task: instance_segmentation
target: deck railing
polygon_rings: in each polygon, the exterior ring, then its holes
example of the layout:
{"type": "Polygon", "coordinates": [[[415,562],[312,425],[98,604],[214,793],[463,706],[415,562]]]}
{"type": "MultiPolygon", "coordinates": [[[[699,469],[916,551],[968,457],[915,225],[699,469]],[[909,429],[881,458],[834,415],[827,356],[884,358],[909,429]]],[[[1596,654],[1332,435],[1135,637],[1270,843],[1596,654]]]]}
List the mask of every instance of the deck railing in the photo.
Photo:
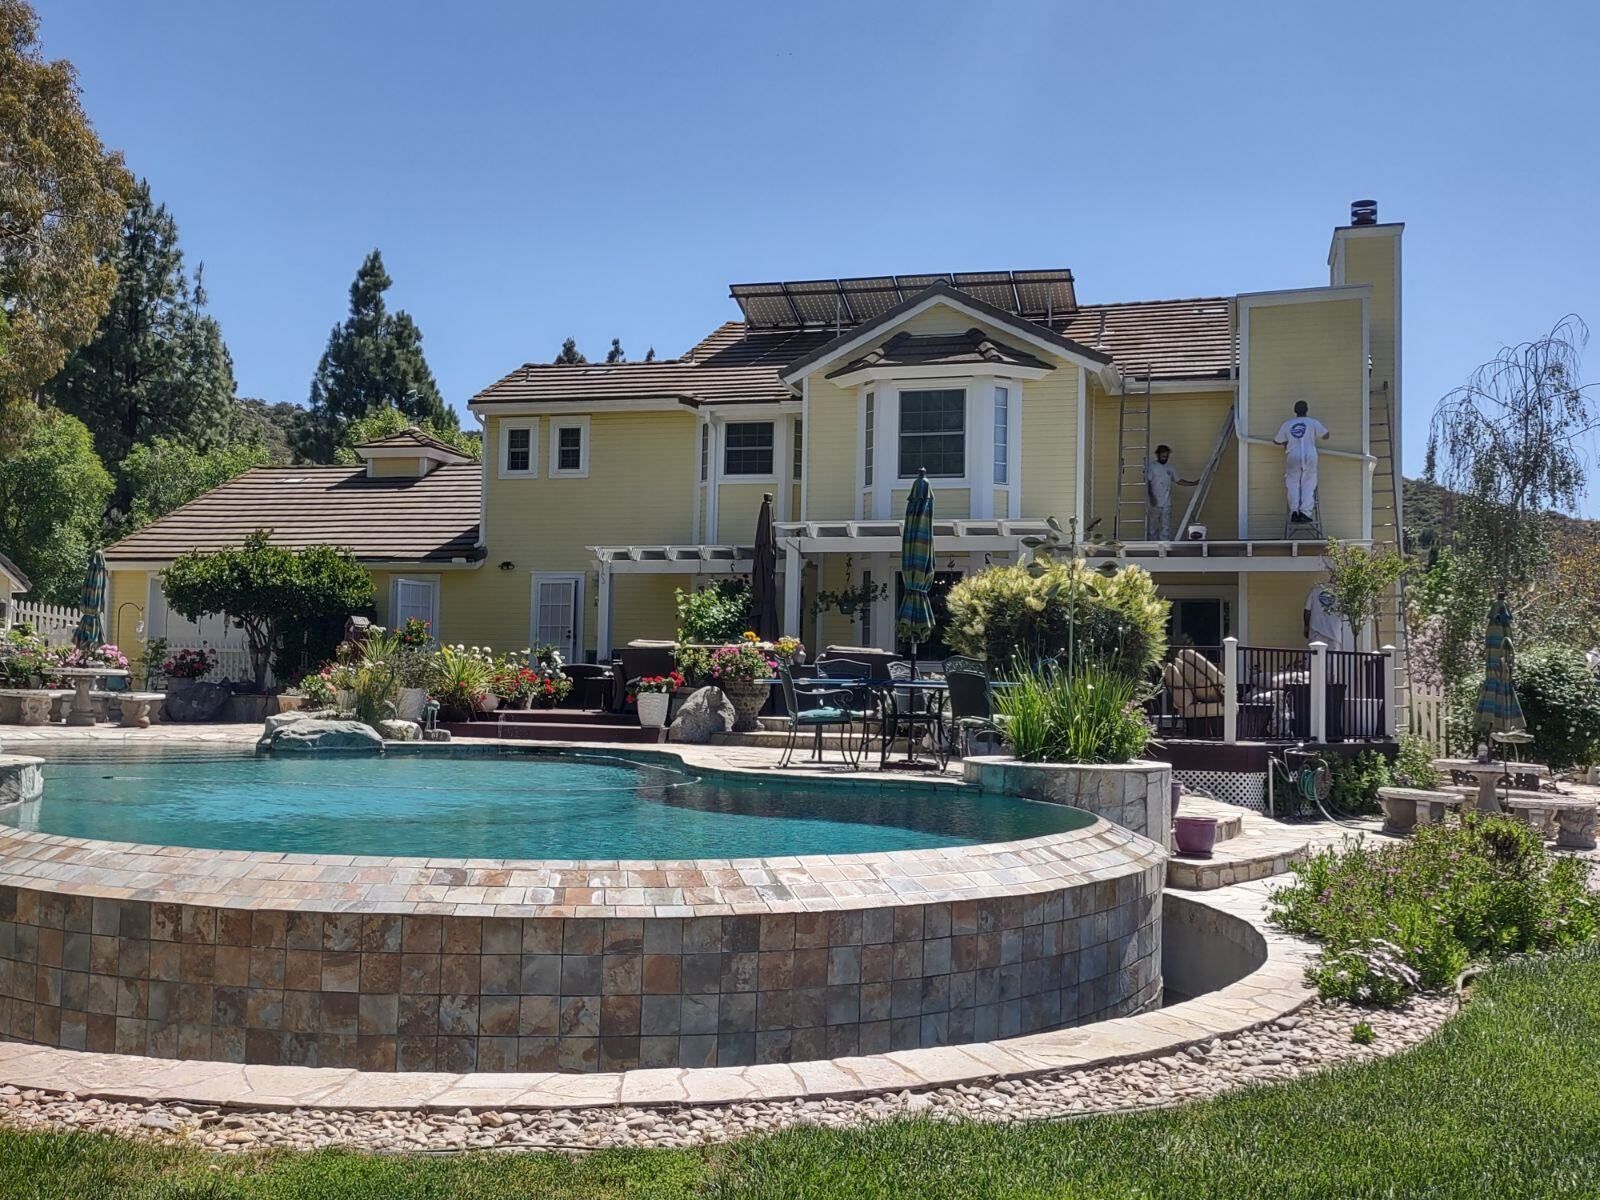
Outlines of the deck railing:
{"type": "Polygon", "coordinates": [[[1305,648],[1243,646],[1230,637],[1220,646],[1174,647],[1168,659],[1180,665],[1163,669],[1162,684],[1150,708],[1159,736],[1224,742],[1386,740],[1394,738],[1393,648],[1377,652],[1332,651],[1319,642],[1305,648]],[[1193,650],[1205,665],[1183,654],[1193,650]]]}

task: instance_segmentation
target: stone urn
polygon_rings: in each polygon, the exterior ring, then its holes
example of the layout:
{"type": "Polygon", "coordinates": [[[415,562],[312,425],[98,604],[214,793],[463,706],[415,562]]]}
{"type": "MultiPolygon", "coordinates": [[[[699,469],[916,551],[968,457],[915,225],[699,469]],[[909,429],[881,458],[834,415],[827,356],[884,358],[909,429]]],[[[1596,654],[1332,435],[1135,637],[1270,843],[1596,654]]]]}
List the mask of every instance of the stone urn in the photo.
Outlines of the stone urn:
{"type": "Polygon", "coordinates": [[[767,684],[759,682],[730,682],[718,685],[734,707],[736,718],[733,732],[752,732],[759,729],[759,715],[771,694],[771,689],[767,684]]]}

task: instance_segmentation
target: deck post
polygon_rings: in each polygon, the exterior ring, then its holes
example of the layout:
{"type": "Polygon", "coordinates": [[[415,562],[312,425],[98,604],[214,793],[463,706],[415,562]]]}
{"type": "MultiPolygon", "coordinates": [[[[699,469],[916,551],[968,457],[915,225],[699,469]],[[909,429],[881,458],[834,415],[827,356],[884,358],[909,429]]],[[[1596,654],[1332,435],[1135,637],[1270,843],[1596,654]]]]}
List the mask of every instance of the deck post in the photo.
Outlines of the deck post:
{"type": "Polygon", "coordinates": [[[598,565],[596,652],[596,661],[602,665],[612,662],[612,564],[603,558],[598,565]]]}
{"type": "Polygon", "coordinates": [[[1223,639],[1223,670],[1224,684],[1223,741],[1227,744],[1235,744],[1238,740],[1237,732],[1238,716],[1238,641],[1236,637],[1229,636],[1223,639]]]}
{"type": "Polygon", "coordinates": [[[802,634],[800,609],[803,563],[797,539],[790,538],[786,544],[784,566],[784,601],[782,630],[784,635],[800,638],[802,634]]]}
{"type": "Polygon", "coordinates": [[[1326,644],[1320,641],[1310,642],[1309,699],[1310,720],[1309,739],[1313,744],[1326,744],[1327,726],[1326,644]]]}
{"type": "Polygon", "coordinates": [[[1396,741],[1398,728],[1398,699],[1396,689],[1396,646],[1387,643],[1380,649],[1383,657],[1382,670],[1382,695],[1384,706],[1384,734],[1387,740],[1396,741]]]}

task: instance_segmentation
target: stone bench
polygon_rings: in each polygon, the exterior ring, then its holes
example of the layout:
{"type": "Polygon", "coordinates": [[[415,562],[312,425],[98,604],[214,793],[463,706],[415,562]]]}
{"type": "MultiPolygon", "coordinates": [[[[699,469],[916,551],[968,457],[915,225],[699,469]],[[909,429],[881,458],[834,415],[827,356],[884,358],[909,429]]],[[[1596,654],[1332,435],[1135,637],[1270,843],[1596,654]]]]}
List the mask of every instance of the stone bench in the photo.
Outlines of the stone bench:
{"type": "Polygon", "coordinates": [[[1576,849],[1592,849],[1596,847],[1596,828],[1597,804],[1593,801],[1542,794],[1513,795],[1504,801],[1511,815],[1545,834],[1553,821],[1555,828],[1555,839],[1558,847],[1576,849]]]}
{"type": "Polygon", "coordinates": [[[73,693],[69,690],[43,689],[0,689],[0,724],[18,724],[26,726],[39,726],[47,724],[52,720],[64,719],[64,714],[58,716],[55,711],[58,705],[70,704],[73,693]]]}
{"type": "Polygon", "coordinates": [[[113,708],[117,709],[120,726],[128,728],[145,728],[159,722],[161,710],[166,698],[165,693],[127,691],[123,692],[94,692],[90,695],[97,703],[103,701],[108,718],[113,708]]]}
{"type": "Polygon", "coordinates": [[[1378,788],[1377,797],[1384,814],[1383,832],[1397,836],[1408,835],[1418,824],[1431,825],[1442,823],[1448,810],[1459,808],[1467,799],[1456,792],[1392,787],[1378,788]]]}

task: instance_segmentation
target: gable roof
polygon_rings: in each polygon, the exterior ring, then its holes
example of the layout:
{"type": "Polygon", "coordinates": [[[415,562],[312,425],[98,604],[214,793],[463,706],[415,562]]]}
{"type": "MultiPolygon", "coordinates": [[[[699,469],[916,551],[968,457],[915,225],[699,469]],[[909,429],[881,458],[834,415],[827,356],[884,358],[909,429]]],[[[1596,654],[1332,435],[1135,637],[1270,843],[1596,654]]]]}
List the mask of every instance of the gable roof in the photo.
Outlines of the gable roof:
{"type": "Polygon", "coordinates": [[[1109,356],[1071,339],[1042,324],[1017,316],[944,283],[936,283],[893,306],[874,319],[848,329],[789,365],[784,374],[785,380],[790,380],[867,340],[878,331],[889,327],[935,299],[961,311],[965,311],[1022,337],[1046,343],[1067,357],[1095,366],[1110,365],[1109,356]]]}
{"type": "Polygon", "coordinates": [[[451,461],[474,462],[473,457],[413,425],[402,430],[358,443],[353,449],[358,452],[369,449],[416,449],[422,451],[430,451],[451,461]]]}
{"type": "Polygon", "coordinates": [[[25,593],[31,591],[32,585],[28,577],[4,554],[0,554],[0,573],[6,574],[16,585],[14,592],[25,593]]]}
{"type": "Polygon", "coordinates": [[[479,545],[480,468],[476,462],[444,465],[424,477],[368,477],[365,466],[310,466],[254,468],[200,496],[105,549],[106,562],[167,561],[191,550],[217,550],[238,546],[256,529],[270,529],[273,544],[298,549],[321,544],[343,546],[365,563],[445,562],[482,559],[483,551],[479,545]]]}
{"type": "Polygon", "coordinates": [[[1054,370],[1051,364],[1029,353],[993,339],[983,330],[974,327],[961,334],[918,335],[903,331],[827,375],[831,379],[871,367],[922,366],[966,366],[999,365],[1046,370],[1054,370]]]}
{"type": "Polygon", "coordinates": [[[1059,326],[1064,334],[1110,355],[1120,371],[1142,374],[1147,365],[1153,379],[1174,381],[1186,379],[1209,380],[1230,378],[1234,360],[1234,334],[1231,317],[1232,297],[1204,297],[1106,304],[1083,307],[1068,316],[1059,326]]]}

